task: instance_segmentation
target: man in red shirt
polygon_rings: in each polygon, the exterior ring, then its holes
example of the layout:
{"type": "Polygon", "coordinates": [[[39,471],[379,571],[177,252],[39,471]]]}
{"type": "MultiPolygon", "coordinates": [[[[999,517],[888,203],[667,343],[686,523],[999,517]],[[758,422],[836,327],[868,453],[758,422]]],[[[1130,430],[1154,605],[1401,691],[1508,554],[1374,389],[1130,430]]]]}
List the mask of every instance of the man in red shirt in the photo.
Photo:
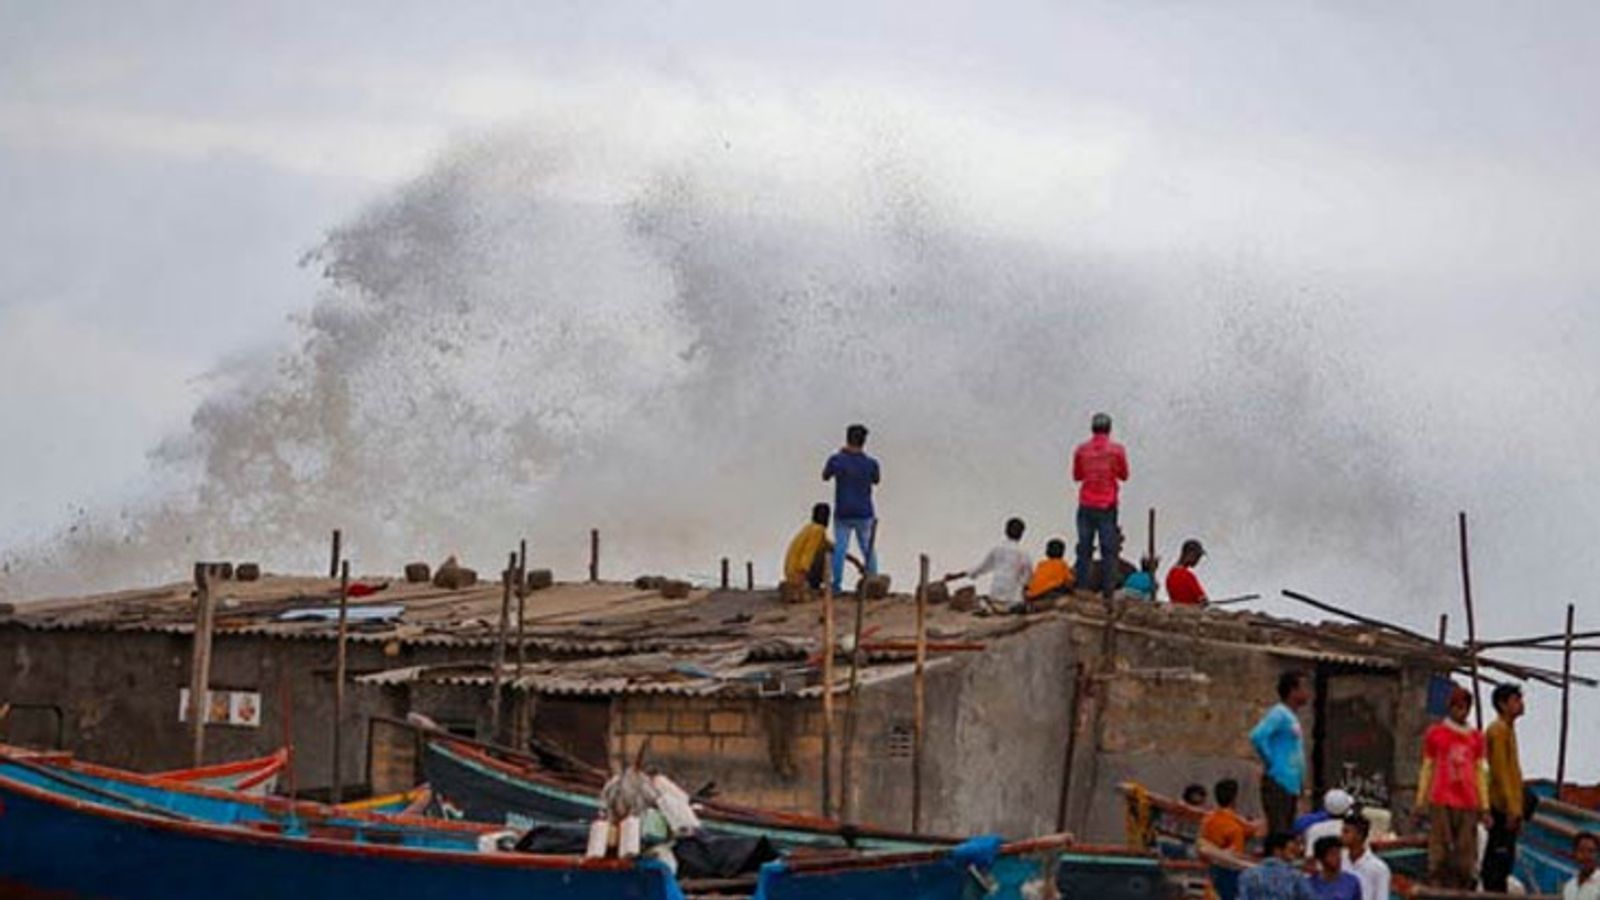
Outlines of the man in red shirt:
{"type": "Polygon", "coordinates": [[[1129,467],[1125,447],[1111,440],[1112,420],[1108,414],[1096,413],[1091,422],[1092,438],[1075,449],[1073,460],[1073,478],[1080,486],[1077,516],[1078,542],[1076,550],[1076,581],[1080,584],[1091,583],[1090,569],[1096,538],[1099,542],[1103,570],[1097,582],[1107,600],[1111,599],[1114,588],[1115,562],[1119,557],[1120,544],[1117,520],[1120,483],[1129,479],[1129,467]]]}
{"type": "Polygon", "coordinates": [[[1473,701],[1472,693],[1458,685],[1452,690],[1447,717],[1431,726],[1424,735],[1424,758],[1417,791],[1420,806],[1425,807],[1430,817],[1428,857],[1430,882],[1437,887],[1471,890],[1475,887],[1477,864],[1477,825],[1489,818],[1488,781],[1484,737],[1467,722],[1473,701]]]}
{"type": "Polygon", "coordinates": [[[1188,605],[1204,605],[1208,599],[1205,591],[1193,570],[1206,553],[1201,542],[1195,539],[1188,539],[1182,546],[1178,563],[1170,570],[1165,583],[1169,599],[1173,604],[1188,605]]]}

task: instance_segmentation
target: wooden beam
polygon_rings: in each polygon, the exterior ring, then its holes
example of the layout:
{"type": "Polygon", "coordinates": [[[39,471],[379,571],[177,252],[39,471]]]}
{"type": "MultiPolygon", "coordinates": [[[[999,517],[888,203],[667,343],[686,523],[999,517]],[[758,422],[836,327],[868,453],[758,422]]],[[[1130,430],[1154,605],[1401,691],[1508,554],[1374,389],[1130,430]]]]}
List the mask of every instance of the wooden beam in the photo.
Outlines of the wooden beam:
{"type": "MultiPolygon", "coordinates": [[[[1564,644],[1568,637],[1564,632],[1549,635],[1479,642],[1477,645],[1480,650],[1491,649],[1540,649],[1559,650],[1560,646],[1552,647],[1539,645],[1564,644]]],[[[1571,639],[1578,641],[1600,638],[1600,631],[1573,632],[1571,639]]]]}
{"type": "Polygon", "coordinates": [[[1568,604],[1566,618],[1566,637],[1563,664],[1563,677],[1561,707],[1561,716],[1556,783],[1556,797],[1560,799],[1562,786],[1565,782],[1570,713],[1571,672],[1575,611],[1575,604],[1568,604]]]}
{"type": "Polygon", "coordinates": [[[927,633],[926,624],[928,586],[930,578],[930,562],[928,554],[920,554],[919,559],[919,579],[916,597],[916,619],[915,634],[916,650],[914,676],[911,831],[916,834],[921,832],[923,763],[925,733],[927,633]]]}
{"type": "Polygon", "coordinates": [[[336,805],[343,800],[342,748],[342,729],[345,700],[345,686],[347,670],[348,606],[349,560],[340,560],[339,604],[334,687],[334,706],[332,728],[332,742],[333,746],[331,802],[336,805]]]}
{"type": "Polygon", "coordinates": [[[746,565],[746,587],[747,591],[753,591],[755,588],[755,583],[754,566],[753,561],[747,560],[746,565]]]}
{"type": "Polygon", "coordinates": [[[589,582],[599,582],[600,551],[600,529],[594,528],[590,532],[589,582]]]}
{"type": "Polygon", "coordinates": [[[490,740],[498,741],[502,738],[500,733],[503,679],[508,639],[510,610],[512,594],[512,582],[517,572],[517,554],[513,552],[509,554],[507,566],[502,574],[502,597],[493,662],[492,687],[490,703],[490,740]]]}
{"type": "Polygon", "coordinates": [[[730,587],[730,559],[725,556],[720,559],[720,586],[722,590],[728,590],[730,587]]]}
{"type": "Polygon", "coordinates": [[[850,670],[847,694],[848,699],[845,717],[843,746],[841,752],[840,819],[850,821],[854,812],[853,796],[854,748],[859,722],[860,670],[865,659],[862,645],[864,626],[865,584],[856,590],[855,607],[854,637],[850,659],[850,670]]]}
{"type": "Polygon", "coordinates": [[[214,621],[214,599],[210,584],[210,565],[198,562],[194,567],[195,601],[195,620],[192,645],[190,692],[187,714],[191,731],[191,753],[192,765],[197,767],[203,764],[206,725],[209,712],[208,698],[211,666],[211,655],[214,621]]]}
{"type": "MultiPolygon", "coordinates": [[[[525,672],[526,652],[525,612],[527,589],[527,541],[523,538],[519,543],[516,571],[516,663],[515,674],[520,687],[525,672]]],[[[513,729],[513,745],[520,748],[525,746],[526,709],[526,703],[519,701],[513,729]]],[[[525,692],[518,697],[527,698],[525,692]]]]}
{"type": "Polygon", "coordinates": [[[832,785],[833,729],[834,700],[833,696],[834,618],[834,605],[830,578],[824,578],[822,601],[823,606],[821,675],[822,681],[822,756],[821,783],[821,815],[825,818],[833,818],[832,785]]]}
{"type": "Polygon", "coordinates": [[[1468,527],[1466,512],[1458,512],[1460,560],[1463,588],[1463,598],[1466,612],[1467,640],[1474,699],[1474,711],[1476,728],[1481,732],[1483,724],[1482,696],[1476,642],[1475,612],[1472,594],[1469,551],[1468,527]]]}
{"type": "Polygon", "coordinates": [[[339,568],[342,557],[341,553],[342,535],[340,529],[332,529],[329,579],[335,579],[339,577],[339,568]]]}

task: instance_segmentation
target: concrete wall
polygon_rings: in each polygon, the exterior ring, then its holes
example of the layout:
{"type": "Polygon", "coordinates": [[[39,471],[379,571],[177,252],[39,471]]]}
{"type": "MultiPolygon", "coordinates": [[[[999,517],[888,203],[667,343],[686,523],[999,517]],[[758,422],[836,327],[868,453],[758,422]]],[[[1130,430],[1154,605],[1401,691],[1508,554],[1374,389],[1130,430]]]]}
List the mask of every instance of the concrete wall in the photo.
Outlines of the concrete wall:
{"type": "MultiPolygon", "coordinates": [[[[191,738],[188,725],[179,721],[179,693],[190,681],[190,639],[184,635],[66,631],[44,632],[0,626],[0,699],[19,704],[51,704],[64,712],[63,748],[93,761],[142,771],[190,766],[191,738]]],[[[300,789],[317,789],[331,784],[334,644],[324,641],[291,640],[218,633],[213,646],[211,688],[260,691],[262,707],[260,728],[209,725],[204,748],[208,763],[269,753],[283,745],[286,721],[291,724],[295,755],[293,776],[300,789]]],[[[364,783],[368,718],[374,714],[404,715],[405,703],[396,691],[350,687],[342,722],[342,766],[347,785],[364,783]]],[[[449,650],[351,642],[346,663],[351,675],[401,666],[447,661],[449,650]]],[[[10,724],[10,739],[41,744],[53,743],[53,730],[39,714],[21,711],[10,724]]]]}

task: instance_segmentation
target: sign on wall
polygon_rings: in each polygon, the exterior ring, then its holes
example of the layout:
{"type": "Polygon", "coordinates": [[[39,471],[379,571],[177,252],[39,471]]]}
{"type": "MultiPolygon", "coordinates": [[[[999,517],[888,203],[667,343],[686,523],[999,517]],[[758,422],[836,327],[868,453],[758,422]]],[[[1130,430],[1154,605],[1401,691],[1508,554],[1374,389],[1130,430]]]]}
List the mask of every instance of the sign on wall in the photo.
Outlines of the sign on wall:
{"type": "MultiPolygon", "coordinates": [[[[259,692],[249,691],[212,689],[207,691],[206,720],[207,725],[226,725],[251,728],[260,727],[261,705],[259,692]]],[[[179,722],[186,722],[189,708],[190,689],[180,687],[179,708],[179,722]]]]}

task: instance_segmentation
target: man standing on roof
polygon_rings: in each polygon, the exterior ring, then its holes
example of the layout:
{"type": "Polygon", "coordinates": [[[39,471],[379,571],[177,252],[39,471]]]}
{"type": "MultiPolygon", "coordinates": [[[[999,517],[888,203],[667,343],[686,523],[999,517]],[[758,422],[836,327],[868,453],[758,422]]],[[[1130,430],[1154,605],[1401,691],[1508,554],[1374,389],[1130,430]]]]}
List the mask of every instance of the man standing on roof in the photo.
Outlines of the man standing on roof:
{"type": "Polygon", "coordinates": [[[879,463],[863,451],[869,432],[865,425],[853,424],[847,427],[845,446],[827,460],[822,475],[824,481],[835,481],[834,528],[835,538],[832,561],[832,590],[840,594],[844,567],[851,533],[855,535],[857,546],[863,550],[866,574],[876,574],[876,521],[872,495],[874,487],[881,481],[879,463]]]}
{"type": "Polygon", "coordinates": [[[1504,893],[1515,861],[1516,845],[1524,813],[1524,788],[1514,722],[1524,714],[1524,702],[1521,687],[1503,683],[1495,688],[1491,698],[1498,717],[1485,731],[1490,776],[1489,795],[1492,822],[1489,830],[1481,872],[1482,887],[1486,891],[1504,893]]]}
{"type": "Polygon", "coordinates": [[[1125,447],[1111,439],[1112,418],[1104,412],[1094,414],[1091,424],[1092,437],[1076,448],[1073,458],[1073,478],[1080,486],[1077,516],[1076,581],[1081,585],[1092,583],[1090,569],[1097,538],[1103,567],[1101,577],[1093,581],[1106,599],[1110,599],[1115,588],[1114,566],[1119,558],[1120,546],[1118,523],[1118,506],[1120,483],[1128,480],[1130,473],[1125,447]]]}
{"type": "Polygon", "coordinates": [[[1269,833],[1292,833],[1299,797],[1303,788],[1305,772],[1303,729],[1295,711],[1306,706],[1311,700],[1311,691],[1304,672],[1290,671],[1282,674],[1276,683],[1279,702],[1268,711],[1250,733],[1250,741],[1265,769],[1260,784],[1260,797],[1269,833]]]}
{"type": "Polygon", "coordinates": [[[1178,562],[1169,572],[1166,581],[1166,589],[1170,602],[1181,605],[1203,606],[1207,601],[1207,593],[1193,571],[1205,555],[1205,551],[1200,541],[1196,539],[1188,539],[1183,543],[1178,562]]]}

